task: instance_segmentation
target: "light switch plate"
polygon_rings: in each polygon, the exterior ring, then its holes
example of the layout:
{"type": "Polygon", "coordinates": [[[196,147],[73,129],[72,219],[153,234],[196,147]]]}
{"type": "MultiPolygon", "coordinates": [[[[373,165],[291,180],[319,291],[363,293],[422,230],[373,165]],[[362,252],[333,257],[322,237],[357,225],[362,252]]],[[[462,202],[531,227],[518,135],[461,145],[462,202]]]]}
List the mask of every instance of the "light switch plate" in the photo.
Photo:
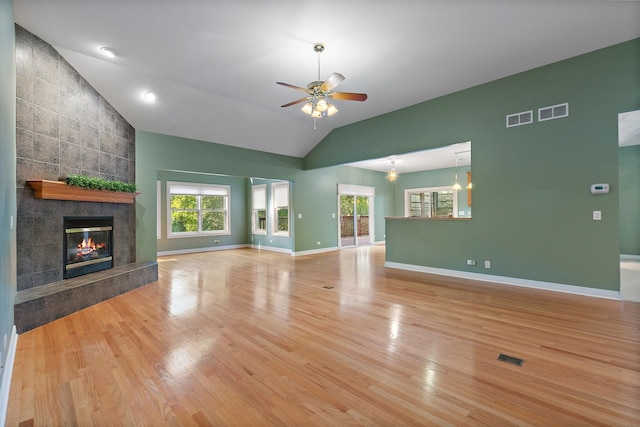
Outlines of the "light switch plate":
{"type": "Polygon", "coordinates": [[[593,220],[598,220],[598,221],[602,219],[601,212],[602,211],[593,211],[593,220]]]}

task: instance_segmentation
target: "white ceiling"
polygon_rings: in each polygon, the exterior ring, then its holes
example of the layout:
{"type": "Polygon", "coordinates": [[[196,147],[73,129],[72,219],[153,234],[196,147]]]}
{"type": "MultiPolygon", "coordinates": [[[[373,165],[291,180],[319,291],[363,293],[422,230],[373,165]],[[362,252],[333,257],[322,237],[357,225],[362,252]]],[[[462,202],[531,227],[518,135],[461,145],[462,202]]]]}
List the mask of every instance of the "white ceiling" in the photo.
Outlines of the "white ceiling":
{"type": "Polygon", "coordinates": [[[471,164],[471,141],[461,143],[453,144],[439,148],[426,150],[390,156],[383,158],[355,162],[346,164],[350,166],[382,172],[388,172],[393,166],[399,174],[412,172],[455,167],[457,162],[457,166],[466,166],[471,164]]]}
{"type": "Polygon", "coordinates": [[[640,2],[589,0],[398,0],[394,1],[356,0],[344,1],[272,0],[227,1],[215,0],[55,0],[15,0],[15,22],[51,44],[137,129],[299,157],[303,157],[333,129],[495,79],[628,40],[640,37],[640,2]],[[301,87],[317,78],[317,56],[312,47],[315,41],[327,45],[321,59],[321,78],[338,71],[347,78],[336,90],[369,94],[366,102],[335,101],[340,113],[319,121],[314,131],[313,120],[296,106],[282,109],[280,105],[299,98],[301,93],[274,83],[281,80],[301,87]],[[141,93],[152,89],[159,97],[153,105],[142,102],[141,93]],[[118,57],[108,60],[98,53],[101,46],[112,47],[118,57]]]}

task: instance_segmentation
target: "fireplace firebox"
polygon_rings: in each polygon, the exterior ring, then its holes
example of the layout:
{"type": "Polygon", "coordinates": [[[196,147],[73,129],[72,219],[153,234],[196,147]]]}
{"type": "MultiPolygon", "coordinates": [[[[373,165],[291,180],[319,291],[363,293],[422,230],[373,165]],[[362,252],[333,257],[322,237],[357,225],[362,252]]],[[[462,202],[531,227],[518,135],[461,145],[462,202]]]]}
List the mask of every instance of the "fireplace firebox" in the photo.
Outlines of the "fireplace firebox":
{"type": "Polygon", "coordinates": [[[63,278],[66,279],[114,267],[113,258],[113,217],[101,217],[64,217],[63,222],[63,278]]]}

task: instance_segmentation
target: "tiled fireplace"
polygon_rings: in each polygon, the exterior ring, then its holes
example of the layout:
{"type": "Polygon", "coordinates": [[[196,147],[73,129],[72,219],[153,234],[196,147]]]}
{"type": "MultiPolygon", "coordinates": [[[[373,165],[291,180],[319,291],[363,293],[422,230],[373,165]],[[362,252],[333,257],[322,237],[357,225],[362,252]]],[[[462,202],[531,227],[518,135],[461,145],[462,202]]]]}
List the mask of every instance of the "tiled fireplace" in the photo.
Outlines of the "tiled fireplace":
{"type": "MultiPolygon", "coordinates": [[[[127,121],[45,41],[16,25],[16,160],[18,217],[16,222],[17,242],[17,268],[16,325],[21,332],[111,296],[157,278],[157,265],[152,265],[149,271],[139,272],[142,267],[135,262],[135,239],[136,231],[135,204],[37,199],[26,181],[32,179],[56,180],[71,174],[80,174],[127,182],[135,182],[135,131],[127,121]],[[69,247],[61,237],[66,234],[65,218],[79,217],[111,218],[111,272],[93,271],[92,262],[68,269],[65,265],[69,255],[69,247]],[[74,292],[56,295],[56,286],[74,292]],[[91,285],[93,278],[102,284],[99,288],[91,285]],[[132,277],[129,271],[139,271],[132,277]],[[105,289],[111,284],[113,289],[105,289]]],[[[103,255],[102,249],[86,251],[86,258],[103,255]]]]}

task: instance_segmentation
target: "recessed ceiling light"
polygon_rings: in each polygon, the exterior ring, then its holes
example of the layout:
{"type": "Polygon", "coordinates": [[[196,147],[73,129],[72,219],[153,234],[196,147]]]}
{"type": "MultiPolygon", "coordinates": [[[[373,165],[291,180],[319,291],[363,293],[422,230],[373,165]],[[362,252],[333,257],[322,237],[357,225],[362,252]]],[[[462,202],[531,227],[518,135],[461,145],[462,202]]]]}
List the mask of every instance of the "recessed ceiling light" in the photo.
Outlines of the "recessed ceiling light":
{"type": "Polygon", "coordinates": [[[156,96],[153,92],[147,91],[148,92],[144,92],[143,97],[144,100],[150,103],[155,102],[156,98],[156,96]]]}
{"type": "Polygon", "coordinates": [[[116,54],[116,53],[112,48],[106,47],[101,47],[100,50],[101,53],[105,56],[109,58],[115,58],[116,54]]]}

